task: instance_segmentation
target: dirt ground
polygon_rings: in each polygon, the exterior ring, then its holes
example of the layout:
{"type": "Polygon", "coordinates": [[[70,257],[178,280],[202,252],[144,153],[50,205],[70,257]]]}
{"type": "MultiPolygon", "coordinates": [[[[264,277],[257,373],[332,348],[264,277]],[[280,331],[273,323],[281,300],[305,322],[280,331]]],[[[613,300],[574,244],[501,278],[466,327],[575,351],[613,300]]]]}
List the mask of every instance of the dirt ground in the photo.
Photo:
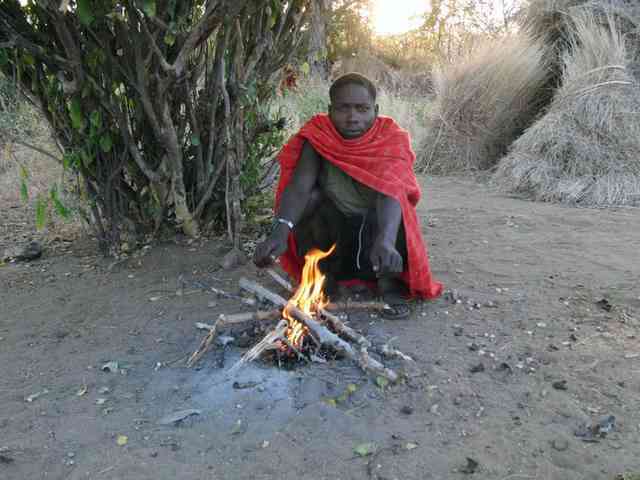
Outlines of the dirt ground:
{"type": "MultiPolygon", "coordinates": [[[[499,195],[482,183],[454,178],[424,179],[425,197],[419,210],[435,276],[456,292],[433,302],[415,304],[410,320],[387,321],[369,313],[352,313],[349,323],[379,343],[395,336],[394,345],[417,359],[415,366],[388,363],[407,374],[402,384],[382,388],[345,359],[284,370],[271,363],[256,362],[229,378],[225,372],[252,338],[247,328],[224,332],[236,338],[236,345],[215,348],[193,369],[185,368],[185,357],[195,349],[204,333],[195,329],[195,322],[213,322],[219,314],[248,310],[236,300],[216,297],[210,286],[238,294],[238,277],[248,275],[282,294],[274,282],[249,265],[230,272],[217,266],[227,247],[223,240],[181,241],[149,247],[120,264],[97,256],[91,240],[60,237],[49,241],[42,260],[0,266],[0,479],[387,479],[516,479],[601,480],[640,470],[640,347],[638,343],[640,306],[640,209],[591,210],[533,203],[499,195]],[[590,439],[581,427],[613,414],[616,424],[602,426],[607,432],[590,439]],[[166,415],[183,409],[198,409],[201,413],[169,426],[158,422],[166,415]],[[353,449],[369,442],[371,455],[359,456],[353,449]],[[118,361],[118,371],[104,372],[103,365],[118,361]]],[[[23,240],[17,228],[3,228],[1,245],[23,240]]]]}

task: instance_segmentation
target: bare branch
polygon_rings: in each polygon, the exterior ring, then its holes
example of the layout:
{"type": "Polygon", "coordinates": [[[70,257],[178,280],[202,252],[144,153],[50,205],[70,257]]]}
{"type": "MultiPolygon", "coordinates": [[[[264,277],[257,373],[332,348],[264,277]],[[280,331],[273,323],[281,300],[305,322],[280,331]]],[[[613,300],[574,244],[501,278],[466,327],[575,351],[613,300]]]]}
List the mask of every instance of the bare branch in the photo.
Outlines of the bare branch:
{"type": "Polygon", "coordinates": [[[214,0],[210,1],[204,14],[197,24],[192,28],[191,32],[185,41],[173,64],[173,67],[179,77],[182,74],[188,58],[199,44],[205,41],[226,19],[234,18],[245,6],[249,0],[214,0]]]}

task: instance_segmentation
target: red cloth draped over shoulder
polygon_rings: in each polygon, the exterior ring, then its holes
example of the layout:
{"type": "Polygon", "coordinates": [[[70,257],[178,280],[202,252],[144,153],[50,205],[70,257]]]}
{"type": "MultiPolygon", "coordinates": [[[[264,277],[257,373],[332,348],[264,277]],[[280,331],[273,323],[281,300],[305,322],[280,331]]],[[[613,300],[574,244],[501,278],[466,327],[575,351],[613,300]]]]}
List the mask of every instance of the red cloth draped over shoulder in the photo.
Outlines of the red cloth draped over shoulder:
{"type": "MultiPolygon", "coordinates": [[[[421,191],[413,171],[415,156],[410,144],[409,134],[398,126],[392,118],[378,115],[373,126],[361,137],[354,139],[344,139],[336,130],[328,115],[321,114],[312,118],[283,148],[278,157],[281,170],[276,195],[276,211],[282,193],[292,176],[299,159],[305,141],[309,142],[320,156],[338,167],[357,181],[385,195],[395,198],[401,206],[407,244],[408,262],[401,277],[409,289],[410,295],[430,299],[442,294],[443,285],[432,278],[425,244],[423,240],[415,207],[420,199],[421,191]]],[[[288,249],[280,259],[281,265],[290,275],[299,280],[305,260],[297,256],[294,235],[290,234],[288,249]]]]}

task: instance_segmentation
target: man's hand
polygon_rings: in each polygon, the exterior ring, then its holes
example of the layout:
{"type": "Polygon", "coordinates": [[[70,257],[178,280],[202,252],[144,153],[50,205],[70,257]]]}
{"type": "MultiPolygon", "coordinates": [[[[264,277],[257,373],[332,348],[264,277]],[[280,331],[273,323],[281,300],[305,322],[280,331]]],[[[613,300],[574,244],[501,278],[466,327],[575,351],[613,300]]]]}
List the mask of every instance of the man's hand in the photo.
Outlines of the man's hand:
{"type": "Polygon", "coordinates": [[[274,260],[286,252],[287,248],[287,242],[289,230],[286,225],[281,224],[276,227],[265,241],[257,245],[254,255],[254,263],[260,268],[266,267],[272,264],[274,260]]]}
{"type": "Polygon", "coordinates": [[[403,271],[403,261],[402,257],[395,247],[393,243],[382,238],[378,238],[373,245],[370,254],[370,259],[374,271],[380,273],[399,273],[403,271]]]}

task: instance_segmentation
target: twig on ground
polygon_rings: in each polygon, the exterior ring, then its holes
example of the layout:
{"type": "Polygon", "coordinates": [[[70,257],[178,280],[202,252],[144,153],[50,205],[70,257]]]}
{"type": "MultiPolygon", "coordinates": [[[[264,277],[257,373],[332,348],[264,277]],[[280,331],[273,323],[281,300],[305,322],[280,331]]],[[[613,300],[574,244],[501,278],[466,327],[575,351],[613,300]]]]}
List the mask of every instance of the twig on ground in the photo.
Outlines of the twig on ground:
{"type": "Polygon", "coordinates": [[[187,361],[187,367],[192,367],[208,350],[215,337],[217,329],[223,321],[220,317],[211,327],[208,334],[203,338],[199,346],[195,352],[191,355],[187,361]]]}

